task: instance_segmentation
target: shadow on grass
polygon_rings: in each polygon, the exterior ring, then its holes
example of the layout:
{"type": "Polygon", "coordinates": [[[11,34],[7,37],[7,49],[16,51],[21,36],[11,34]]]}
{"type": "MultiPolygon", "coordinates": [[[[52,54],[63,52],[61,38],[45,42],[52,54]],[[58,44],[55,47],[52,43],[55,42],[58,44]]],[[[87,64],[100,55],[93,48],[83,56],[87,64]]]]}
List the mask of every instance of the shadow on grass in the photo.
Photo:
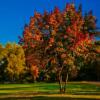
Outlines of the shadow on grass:
{"type": "Polygon", "coordinates": [[[29,87],[13,87],[14,88],[0,88],[0,90],[27,90],[27,88],[29,89],[29,87]]]}
{"type": "Polygon", "coordinates": [[[35,97],[28,98],[20,97],[21,98],[16,97],[8,98],[4,98],[0,99],[1,100],[97,100],[95,99],[91,99],[93,98],[89,99],[78,98],[74,98],[60,97],[48,97],[44,96],[46,97],[42,96],[37,96],[35,97]]]}
{"type": "Polygon", "coordinates": [[[88,99],[78,98],[74,98],[62,97],[48,97],[39,96],[35,97],[29,99],[31,100],[97,100],[95,99],[88,99]]]}
{"type": "Polygon", "coordinates": [[[96,91],[78,91],[74,92],[71,93],[70,91],[69,94],[78,95],[100,95],[100,92],[96,91]]]}

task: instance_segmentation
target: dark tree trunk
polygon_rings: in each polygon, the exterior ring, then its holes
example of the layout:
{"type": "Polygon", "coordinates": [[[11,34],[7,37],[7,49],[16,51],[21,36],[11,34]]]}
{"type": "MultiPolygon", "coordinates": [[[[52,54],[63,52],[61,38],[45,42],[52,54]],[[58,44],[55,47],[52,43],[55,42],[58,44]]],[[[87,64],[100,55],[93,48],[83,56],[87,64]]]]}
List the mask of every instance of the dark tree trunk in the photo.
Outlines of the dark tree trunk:
{"type": "Polygon", "coordinates": [[[61,72],[59,72],[59,76],[57,77],[59,77],[59,81],[60,93],[62,93],[62,79],[61,72]]]}
{"type": "Polygon", "coordinates": [[[64,94],[66,91],[66,87],[68,79],[68,73],[67,73],[65,81],[64,90],[64,94]]]}
{"type": "Polygon", "coordinates": [[[68,70],[63,69],[63,70],[59,72],[59,81],[60,93],[63,94],[66,92],[66,87],[68,79],[68,70]]]}

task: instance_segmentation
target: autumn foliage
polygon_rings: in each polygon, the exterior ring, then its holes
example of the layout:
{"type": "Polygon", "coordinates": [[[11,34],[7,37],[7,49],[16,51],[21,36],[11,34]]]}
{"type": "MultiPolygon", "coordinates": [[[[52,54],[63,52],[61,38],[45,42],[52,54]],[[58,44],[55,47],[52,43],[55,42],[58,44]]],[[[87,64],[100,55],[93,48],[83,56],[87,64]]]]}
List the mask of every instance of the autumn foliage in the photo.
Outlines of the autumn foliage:
{"type": "MultiPolygon", "coordinates": [[[[46,71],[44,72],[53,71],[57,72],[58,79],[60,83],[60,85],[63,80],[65,83],[68,78],[68,75],[71,70],[72,69],[76,67],[75,62],[75,58],[80,56],[85,57],[88,53],[93,44],[94,39],[93,37],[94,31],[96,27],[96,23],[95,25],[96,20],[94,16],[93,17],[92,12],[90,12],[84,16],[82,16],[82,11],[81,6],[80,6],[77,11],[74,5],[75,4],[66,4],[66,6],[64,10],[62,11],[59,10],[59,8],[55,7],[55,9],[51,12],[50,13],[45,11],[44,14],[39,14],[41,13],[34,12],[34,16],[30,18],[30,20],[29,25],[26,25],[24,29],[23,36],[24,37],[20,38],[20,43],[23,47],[25,49],[26,61],[28,67],[33,70],[33,66],[35,65],[36,72],[36,76],[38,76],[39,70],[43,69],[46,71]]],[[[63,92],[66,90],[62,90],[63,92]]],[[[62,86],[59,87],[62,88],[62,86]]]]}

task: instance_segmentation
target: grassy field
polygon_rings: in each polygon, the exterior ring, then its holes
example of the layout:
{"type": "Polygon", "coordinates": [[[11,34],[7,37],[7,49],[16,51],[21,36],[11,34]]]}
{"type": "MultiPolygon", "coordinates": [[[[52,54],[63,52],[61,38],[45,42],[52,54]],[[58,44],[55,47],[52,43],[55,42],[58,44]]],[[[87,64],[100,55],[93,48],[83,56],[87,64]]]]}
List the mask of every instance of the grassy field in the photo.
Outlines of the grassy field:
{"type": "Polygon", "coordinates": [[[5,99],[12,100],[96,100],[96,99],[100,100],[100,85],[99,83],[83,82],[69,82],[66,88],[67,88],[66,94],[63,95],[59,94],[59,87],[57,83],[43,83],[27,84],[0,84],[0,99],[3,100],[7,100],[5,99]]]}

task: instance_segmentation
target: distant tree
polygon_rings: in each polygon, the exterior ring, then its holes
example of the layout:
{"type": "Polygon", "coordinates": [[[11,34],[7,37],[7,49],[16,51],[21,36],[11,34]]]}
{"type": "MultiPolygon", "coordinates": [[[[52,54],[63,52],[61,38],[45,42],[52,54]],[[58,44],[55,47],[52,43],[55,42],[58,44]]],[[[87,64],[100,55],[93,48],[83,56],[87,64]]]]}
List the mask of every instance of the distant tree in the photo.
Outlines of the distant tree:
{"type": "MultiPolygon", "coordinates": [[[[81,8],[79,8],[78,12],[75,8],[74,4],[67,4],[65,9],[61,12],[56,6],[55,8],[51,13],[45,12],[42,16],[41,14],[36,12],[34,13],[34,17],[31,17],[29,25],[25,26],[22,39],[21,37],[20,39],[20,43],[23,47],[25,50],[26,61],[30,68],[33,66],[37,67],[39,72],[43,69],[45,70],[45,73],[52,71],[56,72],[58,80],[59,80],[60,91],[61,93],[65,93],[66,89],[66,82],[68,81],[68,77],[71,70],[76,68],[77,67],[75,63],[77,57],[77,59],[80,57],[84,58],[89,52],[89,48],[91,48],[93,44],[93,32],[91,33],[96,27],[96,25],[91,26],[91,18],[92,16],[93,18],[94,24],[95,24],[95,18],[94,18],[92,14],[87,16],[83,17],[82,14],[81,8]],[[88,17],[88,22],[87,20],[88,17]]],[[[38,76],[37,73],[36,76],[38,76]]]]}
{"type": "Polygon", "coordinates": [[[2,45],[0,43],[0,61],[3,57],[2,53],[3,49],[2,45]]]}
{"type": "Polygon", "coordinates": [[[6,77],[4,70],[5,70],[7,62],[6,61],[6,56],[7,52],[4,47],[0,44],[0,82],[1,82],[5,81],[6,77]]]}
{"type": "MultiPolygon", "coordinates": [[[[3,78],[4,76],[8,78],[5,79],[8,79],[12,81],[16,81],[17,79],[17,82],[19,78],[20,80],[20,75],[22,75],[24,73],[25,69],[25,58],[24,51],[22,47],[16,44],[7,43],[5,47],[1,48],[0,46],[0,52],[1,50],[0,55],[0,70],[3,78]]],[[[4,78],[3,80],[5,81],[4,78]]]]}
{"type": "Polygon", "coordinates": [[[100,64],[99,61],[100,63],[100,46],[99,41],[95,41],[94,44],[90,50],[89,48],[89,53],[84,57],[84,61],[82,58],[77,61],[75,62],[77,62],[80,67],[81,65],[81,67],[78,73],[78,79],[83,80],[93,81],[97,81],[98,80],[99,82],[100,78],[100,72],[99,74],[100,70],[100,66],[99,68],[100,64]]]}
{"type": "Polygon", "coordinates": [[[25,58],[24,51],[22,47],[16,44],[7,44],[5,48],[5,50],[6,48],[8,52],[7,57],[7,68],[5,70],[8,75],[12,81],[15,81],[17,78],[17,80],[20,79],[20,75],[24,73],[25,69],[25,58]]]}

